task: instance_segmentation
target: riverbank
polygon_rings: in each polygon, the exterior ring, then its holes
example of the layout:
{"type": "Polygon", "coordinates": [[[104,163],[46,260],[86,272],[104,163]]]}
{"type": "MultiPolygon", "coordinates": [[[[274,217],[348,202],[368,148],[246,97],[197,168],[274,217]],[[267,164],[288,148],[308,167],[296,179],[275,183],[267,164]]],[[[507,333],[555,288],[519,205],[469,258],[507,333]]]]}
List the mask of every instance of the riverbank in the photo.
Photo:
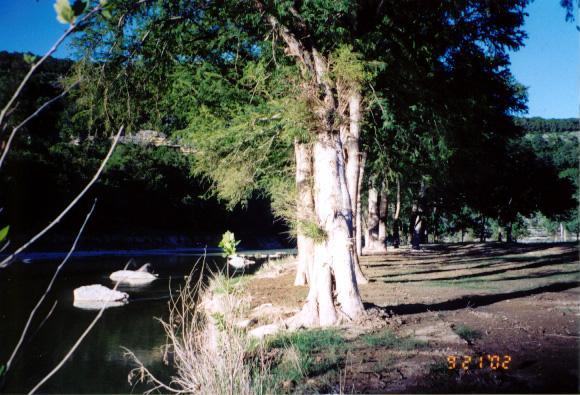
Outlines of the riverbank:
{"type": "Polygon", "coordinates": [[[370,283],[359,288],[368,314],[360,321],[329,329],[274,332],[274,327],[283,328],[285,319],[296,313],[305,301],[307,288],[293,286],[295,261],[289,258],[273,261],[253,276],[238,275],[217,293],[235,293],[237,299],[247,301],[246,316],[236,319],[250,334],[258,330],[265,334],[263,343],[269,363],[269,375],[278,391],[289,392],[576,392],[578,388],[578,329],[580,321],[578,247],[573,244],[516,245],[486,244],[428,246],[418,253],[403,249],[391,250],[385,255],[363,257],[361,263],[370,283]]]}

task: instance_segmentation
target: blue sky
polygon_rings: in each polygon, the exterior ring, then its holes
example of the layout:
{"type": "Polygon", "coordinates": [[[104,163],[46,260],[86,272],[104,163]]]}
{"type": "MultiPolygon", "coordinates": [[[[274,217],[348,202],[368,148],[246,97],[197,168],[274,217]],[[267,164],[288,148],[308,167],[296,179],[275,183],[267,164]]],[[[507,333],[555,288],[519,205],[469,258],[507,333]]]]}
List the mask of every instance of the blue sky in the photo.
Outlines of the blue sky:
{"type": "MultiPolygon", "coordinates": [[[[559,5],[559,0],[535,0],[528,8],[529,15],[524,27],[529,36],[524,47],[511,55],[513,73],[518,81],[528,87],[529,105],[529,116],[540,116],[548,118],[578,117],[580,98],[580,51],[579,34],[576,28],[578,14],[574,23],[565,23],[565,12],[559,5]]],[[[62,33],[66,27],[56,21],[53,8],[54,0],[0,0],[0,50],[17,51],[29,51],[37,54],[44,53],[62,33]]],[[[57,52],[56,57],[66,57],[69,53],[65,47],[57,52]]]]}

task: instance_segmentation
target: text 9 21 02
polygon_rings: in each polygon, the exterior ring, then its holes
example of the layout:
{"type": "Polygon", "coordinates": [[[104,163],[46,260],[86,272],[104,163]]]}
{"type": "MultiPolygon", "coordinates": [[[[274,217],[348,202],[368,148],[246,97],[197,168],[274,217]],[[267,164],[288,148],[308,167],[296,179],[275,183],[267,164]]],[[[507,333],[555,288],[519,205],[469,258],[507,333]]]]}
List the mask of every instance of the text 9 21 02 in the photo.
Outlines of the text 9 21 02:
{"type": "Polygon", "coordinates": [[[509,370],[512,359],[510,355],[485,354],[487,355],[472,356],[464,355],[451,355],[447,356],[448,368],[449,370],[460,369],[466,370],[479,369],[484,369],[488,368],[492,370],[509,370]]]}

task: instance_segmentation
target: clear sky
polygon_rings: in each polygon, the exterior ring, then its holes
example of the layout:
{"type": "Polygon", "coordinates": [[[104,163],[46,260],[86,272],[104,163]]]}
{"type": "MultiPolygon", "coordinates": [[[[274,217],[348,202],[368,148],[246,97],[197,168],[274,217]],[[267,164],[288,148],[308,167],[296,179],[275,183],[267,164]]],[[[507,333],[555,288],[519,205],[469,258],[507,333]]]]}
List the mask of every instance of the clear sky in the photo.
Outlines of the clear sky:
{"type": "MultiPolygon", "coordinates": [[[[540,116],[548,118],[578,117],[580,98],[580,52],[579,33],[576,29],[578,14],[574,23],[565,23],[565,10],[559,6],[560,0],[535,0],[528,8],[529,15],[524,27],[529,36],[525,47],[511,55],[513,73],[518,81],[528,87],[529,103],[529,116],[540,116]]],[[[44,53],[67,27],[56,21],[53,8],[54,0],[0,0],[0,50],[17,51],[28,51],[38,54],[44,53]]],[[[56,57],[67,57],[69,52],[65,47],[57,52],[56,57]]]]}

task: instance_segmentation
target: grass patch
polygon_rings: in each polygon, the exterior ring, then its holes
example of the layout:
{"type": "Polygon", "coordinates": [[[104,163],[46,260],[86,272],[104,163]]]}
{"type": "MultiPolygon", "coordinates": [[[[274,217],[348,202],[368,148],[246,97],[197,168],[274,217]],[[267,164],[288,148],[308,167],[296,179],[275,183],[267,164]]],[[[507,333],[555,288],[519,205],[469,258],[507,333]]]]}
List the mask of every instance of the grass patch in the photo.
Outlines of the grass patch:
{"type": "Polygon", "coordinates": [[[398,337],[391,330],[386,330],[381,332],[363,335],[359,339],[368,346],[377,347],[386,347],[401,350],[412,350],[425,347],[428,343],[411,337],[398,337]]]}
{"type": "Polygon", "coordinates": [[[454,327],[453,326],[453,331],[461,338],[469,343],[473,343],[476,340],[481,338],[482,336],[481,332],[480,332],[465,325],[458,325],[454,327]]]}
{"type": "Polygon", "coordinates": [[[301,352],[313,352],[324,350],[331,348],[343,347],[345,346],[345,342],[340,332],[336,329],[318,329],[314,330],[305,330],[282,334],[269,340],[268,345],[269,348],[280,348],[292,346],[296,347],[301,352]]]}
{"type": "Polygon", "coordinates": [[[331,370],[341,367],[345,359],[345,355],[349,348],[348,344],[337,329],[322,329],[318,330],[310,330],[281,334],[268,340],[265,347],[270,350],[278,350],[279,354],[272,366],[270,376],[271,383],[267,387],[275,388],[275,392],[285,390],[284,385],[291,383],[295,384],[301,382],[305,378],[319,375],[331,370]]]}
{"type": "Polygon", "coordinates": [[[241,291],[243,287],[250,277],[251,276],[244,275],[233,277],[222,274],[218,274],[220,275],[216,275],[212,281],[212,290],[217,294],[224,294],[231,295],[241,291]]]}

